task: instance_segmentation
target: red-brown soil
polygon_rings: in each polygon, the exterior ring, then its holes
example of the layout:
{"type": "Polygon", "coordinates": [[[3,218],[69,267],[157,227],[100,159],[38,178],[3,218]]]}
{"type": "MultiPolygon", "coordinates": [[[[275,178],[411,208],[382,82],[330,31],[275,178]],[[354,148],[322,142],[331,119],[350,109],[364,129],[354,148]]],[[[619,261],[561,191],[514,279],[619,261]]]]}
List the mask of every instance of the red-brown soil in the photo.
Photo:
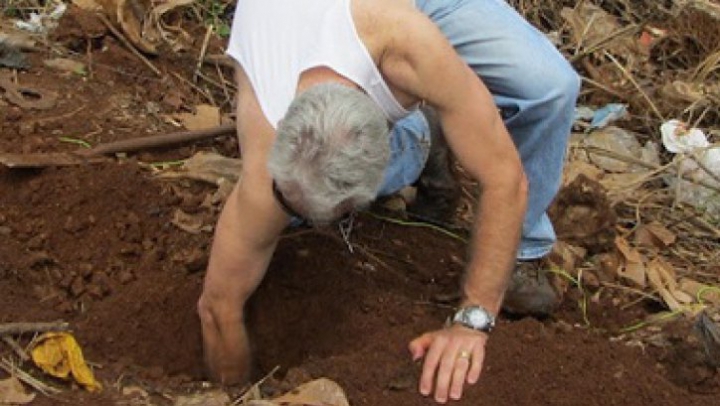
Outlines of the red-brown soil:
{"type": "MultiPolygon", "coordinates": [[[[67,320],[106,390],[97,395],[68,387],[58,400],[39,396],[33,404],[111,405],[130,404],[120,388],[140,385],[159,404],[168,404],[167,396],[197,390],[204,378],[199,323],[195,310],[212,237],[210,233],[189,234],[170,223],[176,209],[205,216],[211,225],[218,212],[201,204],[213,188],[197,183],[160,181],[140,163],[190,157],[195,150],[212,148],[226,155],[237,155],[235,140],[228,138],[167,151],[151,151],[106,164],[21,171],[0,168],[0,322],[67,320]]],[[[336,231],[289,230],[282,240],[266,277],[247,309],[255,351],[257,379],[278,365],[280,371],[266,389],[277,392],[311,378],[325,376],[337,381],[346,390],[352,405],[433,405],[415,391],[419,366],[411,362],[405,345],[416,335],[444,324],[463,269],[464,245],[434,230],[390,224],[364,213],[356,222],[351,240],[356,245],[352,254],[336,231]]],[[[633,324],[648,314],[640,304],[621,311],[610,291],[589,302],[589,328],[578,306],[579,292],[572,288],[560,312],[549,320],[503,318],[490,340],[483,377],[457,405],[706,405],[716,403],[720,390],[718,373],[686,353],[683,344],[646,350],[615,339],[619,328],[633,324]]],[[[104,36],[104,48],[93,50],[93,77],[62,74],[41,66],[46,54],[33,53],[31,70],[17,74],[20,82],[61,94],[60,105],[53,111],[23,111],[0,100],[0,152],[68,151],[75,147],[58,141],[59,136],[81,137],[92,144],[174,130],[148,111],[148,102],[156,103],[162,112],[175,112],[198,101],[191,88],[169,76],[156,78],[116,42],[104,36]]],[[[163,70],[190,77],[195,62],[190,58],[155,61],[163,70]]],[[[13,351],[0,343],[0,356],[10,357],[13,351]]]]}

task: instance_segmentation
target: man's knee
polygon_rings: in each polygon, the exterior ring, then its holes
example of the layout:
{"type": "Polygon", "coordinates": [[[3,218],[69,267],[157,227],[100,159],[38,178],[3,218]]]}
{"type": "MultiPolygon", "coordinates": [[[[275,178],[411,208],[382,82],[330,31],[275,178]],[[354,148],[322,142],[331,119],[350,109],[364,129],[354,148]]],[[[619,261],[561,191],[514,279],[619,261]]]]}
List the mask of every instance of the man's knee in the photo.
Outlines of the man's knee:
{"type": "Polygon", "coordinates": [[[560,71],[559,75],[555,75],[554,82],[559,94],[563,96],[559,97],[566,103],[570,103],[574,106],[580,91],[581,83],[581,78],[575,70],[568,63],[566,68],[560,71]]]}
{"type": "Polygon", "coordinates": [[[556,102],[565,104],[569,103],[574,106],[580,90],[581,80],[578,74],[567,60],[559,54],[553,60],[549,61],[543,65],[537,65],[536,68],[542,80],[536,82],[536,86],[540,86],[544,87],[543,91],[548,99],[556,102]]]}

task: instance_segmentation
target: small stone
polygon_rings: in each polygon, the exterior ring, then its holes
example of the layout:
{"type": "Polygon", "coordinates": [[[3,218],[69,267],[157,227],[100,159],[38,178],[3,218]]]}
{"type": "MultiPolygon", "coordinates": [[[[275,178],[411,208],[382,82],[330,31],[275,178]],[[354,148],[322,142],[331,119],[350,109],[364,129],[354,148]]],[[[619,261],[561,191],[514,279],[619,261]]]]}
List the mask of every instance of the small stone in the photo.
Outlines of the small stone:
{"type": "Polygon", "coordinates": [[[35,133],[37,128],[37,122],[33,121],[27,121],[19,123],[18,131],[21,136],[25,136],[30,135],[35,133]]]}
{"type": "Polygon", "coordinates": [[[120,283],[124,285],[125,284],[132,282],[135,278],[134,274],[131,272],[126,270],[122,270],[118,275],[118,279],[120,283]]]}
{"type": "Polygon", "coordinates": [[[8,108],[5,118],[6,117],[6,121],[12,122],[20,120],[23,116],[23,110],[15,106],[8,108]]]}
{"type": "Polygon", "coordinates": [[[93,284],[91,284],[87,287],[87,291],[91,298],[98,300],[103,298],[108,295],[107,294],[101,286],[93,284]]]}
{"type": "Polygon", "coordinates": [[[566,322],[561,320],[559,320],[555,325],[556,329],[561,332],[565,333],[569,333],[573,331],[573,326],[566,322]]]}
{"type": "Polygon", "coordinates": [[[189,254],[187,256],[184,261],[187,272],[192,273],[201,271],[205,269],[207,265],[208,260],[207,256],[204,251],[199,249],[195,249],[189,254]]]}
{"type": "Polygon", "coordinates": [[[8,237],[12,234],[12,230],[10,227],[4,226],[0,226],[0,236],[3,236],[8,237]]]}
{"type": "Polygon", "coordinates": [[[142,242],[142,249],[145,251],[151,251],[154,247],[155,246],[154,242],[148,239],[144,239],[142,242]]]}
{"type": "Polygon", "coordinates": [[[392,391],[405,391],[410,389],[414,387],[417,383],[417,379],[411,371],[402,371],[391,379],[387,384],[387,388],[392,391]]]}
{"type": "Polygon", "coordinates": [[[83,294],[86,290],[86,287],[82,277],[76,277],[73,281],[71,285],[70,284],[69,293],[74,297],[78,297],[83,294]]]}
{"type": "Polygon", "coordinates": [[[37,252],[33,252],[29,257],[28,263],[30,268],[33,268],[39,266],[48,264],[52,264],[54,261],[47,252],[43,251],[39,251],[37,252]]]}
{"type": "Polygon", "coordinates": [[[43,247],[47,239],[47,234],[38,234],[31,238],[27,243],[27,247],[34,250],[39,249],[43,247]]]}
{"type": "Polygon", "coordinates": [[[58,286],[59,286],[64,289],[69,289],[75,278],[75,276],[71,274],[67,275],[66,275],[58,282],[58,286]]]}
{"type": "Polygon", "coordinates": [[[84,263],[86,264],[80,264],[77,268],[81,276],[86,279],[92,276],[93,270],[93,265],[88,263],[84,263]]]}
{"type": "Polygon", "coordinates": [[[141,247],[139,245],[135,244],[127,244],[127,245],[123,247],[120,249],[120,253],[125,256],[139,257],[141,255],[142,251],[141,247]]]}

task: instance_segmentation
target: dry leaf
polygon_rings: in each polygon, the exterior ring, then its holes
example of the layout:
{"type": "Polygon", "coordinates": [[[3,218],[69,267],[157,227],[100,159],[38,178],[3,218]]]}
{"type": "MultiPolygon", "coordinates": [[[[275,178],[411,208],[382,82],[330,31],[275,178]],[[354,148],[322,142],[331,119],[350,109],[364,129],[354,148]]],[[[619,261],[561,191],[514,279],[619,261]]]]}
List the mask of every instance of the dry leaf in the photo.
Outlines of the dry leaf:
{"type": "Polygon", "coordinates": [[[214,390],[204,393],[195,394],[184,396],[180,396],[175,399],[174,406],[225,406],[230,404],[230,398],[226,393],[220,390],[214,390]]]}
{"type": "Polygon", "coordinates": [[[152,42],[157,43],[163,40],[170,45],[175,52],[180,52],[190,49],[193,42],[193,37],[185,31],[180,28],[178,24],[173,25],[166,23],[172,11],[176,10],[175,15],[182,15],[183,8],[192,4],[196,0],[166,0],[152,9],[143,24],[143,34],[152,42]]]}
{"type": "MultiPolygon", "coordinates": [[[[563,8],[559,14],[567,21],[575,43],[585,46],[591,46],[599,42],[611,37],[619,31],[622,27],[617,18],[605,11],[600,7],[589,2],[579,2],[575,8],[563,8]]],[[[608,50],[617,55],[633,55],[639,52],[639,47],[635,42],[632,32],[627,32],[623,35],[615,36],[614,40],[608,41],[604,44],[603,48],[608,50]]]]}
{"type": "Polygon", "coordinates": [[[622,257],[622,260],[620,266],[617,271],[617,274],[622,277],[630,280],[641,287],[645,287],[647,283],[647,276],[645,264],[645,258],[636,250],[630,247],[627,241],[621,237],[617,237],[615,240],[615,245],[622,257]]]}
{"type": "Polygon", "coordinates": [[[658,222],[653,222],[645,226],[645,227],[658,241],[662,243],[664,247],[670,246],[676,241],[677,237],[672,231],[668,230],[665,226],[658,222]]]}
{"type": "Polygon", "coordinates": [[[72,3],[80,8],[84,10],[91,11],[100,11],[102,10],[102,6],[95,0],[72,0],[72,3]]]}
{"type": "Polygon", "coordinates": [[[221,121],[220,112],[218,108],[210,105],[198,105],[194,114],[192,113],[181,113],[174,116],[181,121],[188,130],[199,130],[213,128],[219,126],[221,121]]]}
{"type": "Polygon", "coordinates": [[[7,404],[21,405],[29,403],[33,401],[36,395],[32,393],[25,392],[25,389],[19,380],[12,376],[9,378],[4,380],[0,380],[0,405],[7,404]]]}
{"type": "Polygon", "coordinates": [[[665,248],[673,244],[676,240],[677,236],[661,224],[657,222],[652,222],[652,223],[640,226],[635,233],[635,242],[636,244],[650,248],[665,248]]]}
{"type": "Polygon", "coordinates": [[[148,54],[157,55],[157,50],[156,45],[144,37],[143,26],[143,21],[145,20],[150,8],[150,0],[73,0],[73,3],[82,9],[95,12],[104,10],[104,13],[114,25],[118,26],[132,44],[138,49],[148,54]]]}
{"type": "MultiPolygon", "coordinates": [[[[583,144],[588,146],[631,156],[640,160],[642,153],[642,147],[635,134],[618,127],[610,126],[593,132],[585,138],[583,144]]],[[[635,164],[601,154],[589,152],[588,155],[592,163],[606,171],[620,173],[644,171],[644,168],[635,164]]]]}
{"type": "Polygon", "coordinates": [[[74,73],[80,75],[86,75],[86,67],[83,63],[73,60],[65,58],[55,58],[53,59],[44,60],[44,64],[49,67],[58,70],[66,72],[74,73]]]}
{"type": "Polygon", "coordinates": [[[211,152],[204,152],[200,151],[184,162],[182,166],[174,168],[170,168],[157,175],[162,178],[181,178],[192,179],[207,182],[219,186],[225,183],[235,184],[240,176],[243,162],[239,159],[230,158],[211,152]]]}
{"type": "Polygon", "coordinates": [[[285,406],[350,406],[343,390],[338,384],[331,380],[326,378],[321,378],[302,385],[291,391],[277,398],[273,399],[274,403],[285,406]]]}
{"type": "Polygon", "coordinates": [[[657,241],[654,237],[652,233],[647,229],[645,225],[642,225],[636,229],[634,233],[633,241],[636,246],[648,248],[653,249],[659,248],[657,241]]]}
{"type": "Polygon", "coordinates": [[[182,230],[192,234],[199,234],[203,231],[204,227],[204,222],[202,217],[197,215],[192,215],[187,213],[177,208],[173,214],[173,218],[171,221],[171,223],[182,230]]]}
{"type": "Polygon", "coordinates": [[[700,283],[694,280],[688,278],[684,278],[679,281],[679,290],[680,290],[691,296],[701,303],[706,303],[708,302],[714,305],[720,305],[720,288],[700,283]]]}
{"type": "Polygon", "coordinates": [[[580,160],[574,160],[569,162],[568,162],[563,173],[563,186],[566,186],[576,179],[578,175],[582,174],[595,181],[600,181],[604,175],[604,171],[595,165],[591,163],[580,160]]]}
{"type": "Polygon", "coordinates": [[[670,264],[660,258],[655,258],[647,266],[646,271],[651,286],[656,289],[668,307],[673,311],[682,309],[684,304],[689,304],[693,302],[693,297],[679,289],[674,270],[670,264]]]}
{"type": "Polygon", "coordinates": [[[37,343],[31,351],[31,355],[35,364],[45,372],[51,375],[59,378],[68,379],[70,375],[90,392],[101,390],[102,386],[96,380],[92,372],[85,362],[82,353],[81,349],[74,337],[68,333],[47,333],[38,338],[37,343]]]}

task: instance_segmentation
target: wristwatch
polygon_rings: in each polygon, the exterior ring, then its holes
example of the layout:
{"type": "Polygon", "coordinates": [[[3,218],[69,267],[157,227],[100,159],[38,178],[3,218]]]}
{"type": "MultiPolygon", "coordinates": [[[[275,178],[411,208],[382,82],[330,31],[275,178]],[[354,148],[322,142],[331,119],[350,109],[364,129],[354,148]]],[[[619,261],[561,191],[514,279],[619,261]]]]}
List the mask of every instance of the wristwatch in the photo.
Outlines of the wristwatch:
{"type": "Polygon", "coordinates": [[[474,305],[470,306],[464,307],[456,311],[451,322],[462,325],[468,328],[483,332],[488,333],[495,327],[495,316],[493,315],[487,310],[481,306],[474,305]]]}

